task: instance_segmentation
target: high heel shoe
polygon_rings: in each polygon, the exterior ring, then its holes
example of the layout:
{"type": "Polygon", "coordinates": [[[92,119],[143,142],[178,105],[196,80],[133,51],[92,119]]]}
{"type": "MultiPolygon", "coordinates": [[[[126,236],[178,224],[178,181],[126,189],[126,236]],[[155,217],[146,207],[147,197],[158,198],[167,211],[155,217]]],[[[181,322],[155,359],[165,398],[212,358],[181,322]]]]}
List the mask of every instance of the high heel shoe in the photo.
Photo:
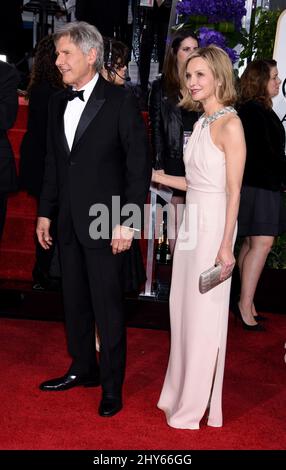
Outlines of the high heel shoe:
{"type": "Polygon", "coordinates": [[[250,325],[245,322],[243,318],[238,304],[235,304],[232,309],[232,311],[235,317],[239,319],[242,323],[243,328],[249,331],[265,331],[265,329],[262,325],[258,324],[254,325],[250,325]]]}

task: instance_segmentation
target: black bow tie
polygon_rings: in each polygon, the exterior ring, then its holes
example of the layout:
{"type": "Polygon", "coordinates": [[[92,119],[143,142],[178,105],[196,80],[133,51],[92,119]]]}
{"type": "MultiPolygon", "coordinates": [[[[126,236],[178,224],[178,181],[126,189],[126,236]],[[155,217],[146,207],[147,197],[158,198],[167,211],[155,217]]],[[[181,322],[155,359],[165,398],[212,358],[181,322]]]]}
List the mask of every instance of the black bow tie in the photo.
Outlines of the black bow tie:
{"type": "Polygon", "coordinates": [[[78,90],[73,90],[72,88],[68,88],[67,91],[67,97],[69,101],[70,101],[77,97],[83,101],[84,101],[84,97],[83,96],[84,90],[76,91],[78,90]]]}

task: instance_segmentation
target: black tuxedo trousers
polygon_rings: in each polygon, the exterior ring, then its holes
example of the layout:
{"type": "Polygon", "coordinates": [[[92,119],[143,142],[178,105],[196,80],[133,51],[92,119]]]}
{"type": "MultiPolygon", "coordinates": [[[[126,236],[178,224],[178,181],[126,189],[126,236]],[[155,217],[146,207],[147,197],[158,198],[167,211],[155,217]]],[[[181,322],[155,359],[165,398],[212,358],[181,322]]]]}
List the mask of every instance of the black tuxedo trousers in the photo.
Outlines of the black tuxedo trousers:
{"type": "Polygon", "coordinates": [[[126,338],[123,305],[122,270],[125,253],[113,255],[110,247],[99,249],[92,249],[84,247],[79,241],[73,230],[69,243],[60,243],[64,303],[68,345],[68,349],[73,361],[69,373],[77,375],[100,375],[103,393],[112,396],[121,396],[121,390],[124,377],[126,349],[126,338]],[[101,343],[100,358],[100,371],[96,360],[95,339],[95,324],[98,331],[101,343]]]}

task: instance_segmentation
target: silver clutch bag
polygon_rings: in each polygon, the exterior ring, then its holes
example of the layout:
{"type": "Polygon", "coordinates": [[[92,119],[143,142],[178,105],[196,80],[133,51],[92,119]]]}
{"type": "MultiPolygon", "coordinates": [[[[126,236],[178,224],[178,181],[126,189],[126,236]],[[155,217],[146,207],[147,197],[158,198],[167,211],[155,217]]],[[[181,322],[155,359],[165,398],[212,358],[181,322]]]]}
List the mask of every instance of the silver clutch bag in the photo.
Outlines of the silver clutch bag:
{"type": "MultiPolygon", "coordinates": [[[[221,269],[221,265],[216,265],[201,273],[201,274],[199,278],[199,292],[203,294],[207,292],[218,285],[226,280],[227,278],[222,280],[220,279],[221,269]]],[[[228,277],[228,279],[231,275],[231,273],[228,277]]]]}

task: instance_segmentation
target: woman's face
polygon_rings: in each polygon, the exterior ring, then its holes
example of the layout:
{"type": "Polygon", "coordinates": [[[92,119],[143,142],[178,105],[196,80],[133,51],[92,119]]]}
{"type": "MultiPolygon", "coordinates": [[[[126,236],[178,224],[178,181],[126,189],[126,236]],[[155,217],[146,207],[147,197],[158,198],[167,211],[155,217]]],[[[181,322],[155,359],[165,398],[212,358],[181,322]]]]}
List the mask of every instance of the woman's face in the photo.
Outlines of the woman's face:
{"type": "Polygon", "coordinates": [[[193,50],[197,48],[198,48],[198,44],[197,40],[192,37],[186,37],[181,43],[177,52],[177,65],[179,70],[180,70],[193,50]]]}
{"type": "Polygon", "coordinates": [[[116,85],[120,85],[121,86],[125,84],[125,82],[127,71],[127,66],[121,63],[120,59],[114,66],[114,79],[113,83],[116,85]]]}
{"type": "Polygon", "coordinates": [[[215,97],[216,93],[217,84],[212,72],[206,61],[200,57],[195,57],[189,61],[186,71],[186,85],[190,93],[193,100],[198,101],[202,103],[206,103],[211,98],[215,97]]]}
{"type": "Polygon", "coordinates": [[[270,78],[267,85],[267,90],[269,94],[270,98],[272,98],[278,95],[279,93],[279,89],[281,82],[281,81],[278,75],[278,70],[276,66],[275,66],[270,69],[270,78]]]}

